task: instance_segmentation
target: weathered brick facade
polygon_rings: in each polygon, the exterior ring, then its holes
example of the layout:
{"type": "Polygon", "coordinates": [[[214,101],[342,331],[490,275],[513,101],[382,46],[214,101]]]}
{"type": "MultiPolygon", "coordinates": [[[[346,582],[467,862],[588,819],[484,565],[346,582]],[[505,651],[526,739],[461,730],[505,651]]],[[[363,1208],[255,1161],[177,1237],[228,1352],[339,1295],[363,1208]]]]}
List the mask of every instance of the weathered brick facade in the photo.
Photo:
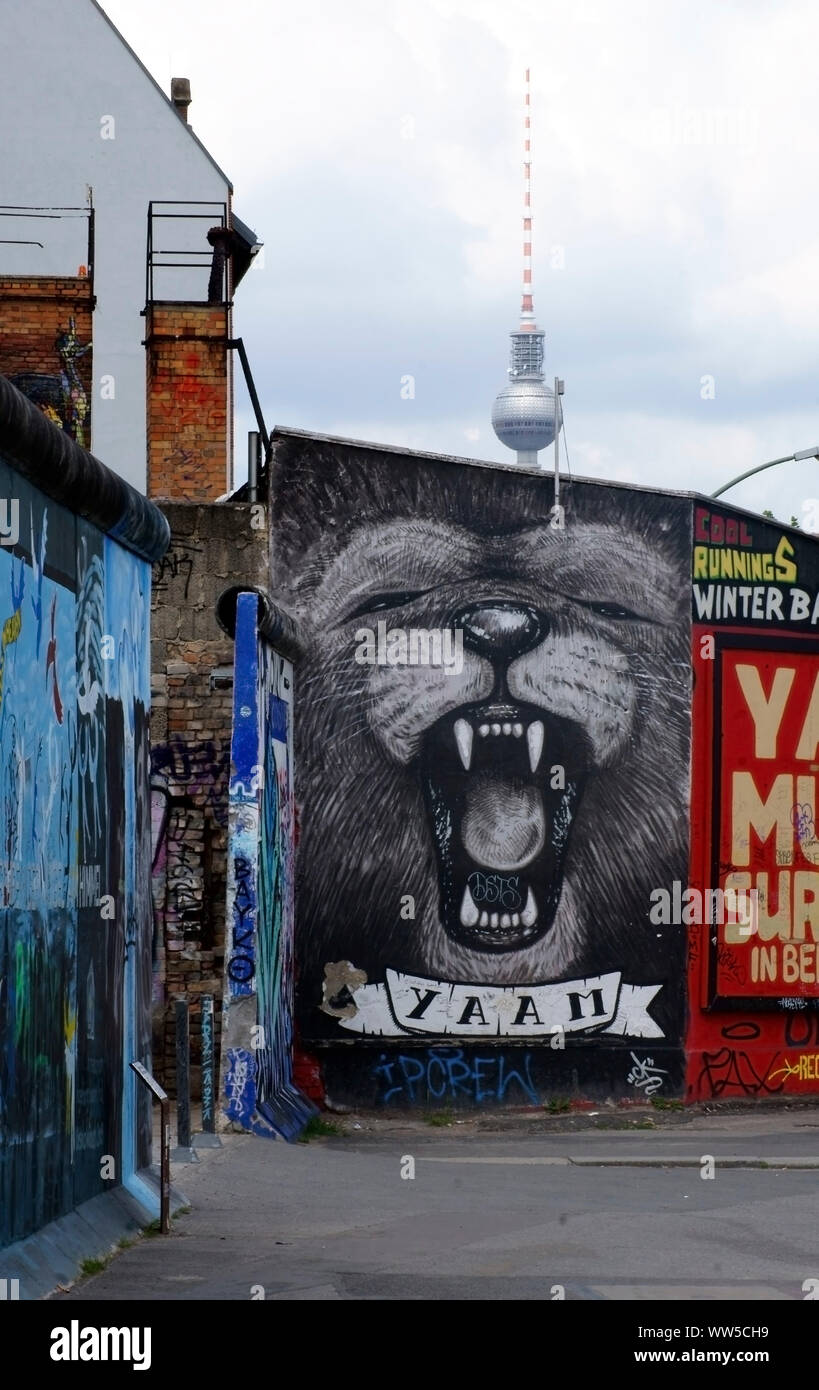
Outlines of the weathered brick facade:
{"type": "Polygon", "coordinates": [[[88,346],[92,339],[93,285],[88,277],[6,276],[0,278],[0,373],[7,376],[46,413],[87,448],[90,440],[92,392],[92,352],[88,346]],[[73,319],[75,344],[65,342],[73,319]],[[58,339],[63,339],[63,356],[58,347],[58,339]]]}
{"type": "Polygon", "coordinates": [[[230,334],[230,308],[227,303],[151,302],[146,309],[148,496],[157,500],[213,501],[228,491],[228,452],[231,406],[231,367],[227,345],[230,334]]]}
{"type": "Polygon", "coordinates": [[[192,1091],[199,1094],[200,1034],[200,995],[214,995],[217,1047],[220,1031],[225,929],[226,845],[232,704],[233,643],[217,624],[214,607],[223,590],[234,584],[265,584],[267,572],[267,536],[263,507],[237,504],[201,505],[170,503],[162,505],[173,535],[167,555],[155,569],[152,602],[152,744],[153,892],[155,932],[153,1069],[171,1091],[175,1081],[174,1000],[185,997],[190,1003],[192,1091]]]}

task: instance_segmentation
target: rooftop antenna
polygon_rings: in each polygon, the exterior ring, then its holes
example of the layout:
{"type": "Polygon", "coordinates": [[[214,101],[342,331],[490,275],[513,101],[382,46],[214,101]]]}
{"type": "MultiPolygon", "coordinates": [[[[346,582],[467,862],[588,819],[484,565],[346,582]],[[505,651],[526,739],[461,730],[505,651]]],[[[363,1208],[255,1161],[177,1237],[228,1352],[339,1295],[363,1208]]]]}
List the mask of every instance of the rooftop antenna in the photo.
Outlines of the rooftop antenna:
{"type": "Polygon", "coordinates": [[[511,333],[510,364],[508,369],[509,383],[498,395],[492,408],[492,426],[502,443],[517,452],[517,465],[529,468],[538,467],[538,451],[549,446],[555,439],[555,395],[545,384],[543,372],[544,334],[536,325],[533,304],[532,267],[531,128],[530,71],[527,67],[525,75],[524,118],[523,280],[519,328],[511,333]]]}

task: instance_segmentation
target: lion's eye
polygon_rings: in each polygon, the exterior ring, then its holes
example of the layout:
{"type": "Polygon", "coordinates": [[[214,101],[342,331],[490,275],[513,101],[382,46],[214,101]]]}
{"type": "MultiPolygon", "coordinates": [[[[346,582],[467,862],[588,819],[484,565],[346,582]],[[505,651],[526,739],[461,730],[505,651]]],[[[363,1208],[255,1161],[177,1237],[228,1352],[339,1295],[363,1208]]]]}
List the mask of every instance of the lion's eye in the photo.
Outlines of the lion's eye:
{"type": "Polygon", "coordinates": [[[386,593],[376,594],[368,598],[358,607],[348,615],[349,621],[368,613],[388,610],[400,607],[420,597],[426,591],[398,591],[386,593]]]}
{"type": "Polygon", "coordinates": [[[620,605],[609,603],[589,603],[584,605],[599,615],[605,617],[614,619],[634,621],[644,621],[640,615],[620,605]]]}

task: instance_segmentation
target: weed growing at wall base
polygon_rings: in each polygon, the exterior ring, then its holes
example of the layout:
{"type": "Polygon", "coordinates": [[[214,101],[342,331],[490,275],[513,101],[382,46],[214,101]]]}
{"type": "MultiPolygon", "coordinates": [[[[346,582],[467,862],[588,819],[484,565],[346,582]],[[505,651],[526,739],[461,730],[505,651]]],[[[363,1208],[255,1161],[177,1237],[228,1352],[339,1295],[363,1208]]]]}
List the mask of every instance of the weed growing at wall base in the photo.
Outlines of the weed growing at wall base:
{"type": "Polygon", "coordinates": [[[326,1121],[318,1116],[312,1116],[302,1130],[298,1142],[307,1144],[312,1138],[321,1137],[329,1137],[340,1136],[342,1132],[338,1125],[330,1121],[326,1121]]]}

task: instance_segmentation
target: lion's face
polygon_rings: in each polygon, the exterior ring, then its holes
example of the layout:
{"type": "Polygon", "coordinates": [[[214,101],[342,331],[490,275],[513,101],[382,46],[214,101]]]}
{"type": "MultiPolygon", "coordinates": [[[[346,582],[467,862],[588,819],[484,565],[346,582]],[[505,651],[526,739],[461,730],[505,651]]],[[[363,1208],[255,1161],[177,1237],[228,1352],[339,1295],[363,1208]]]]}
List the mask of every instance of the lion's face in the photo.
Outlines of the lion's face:
{"type": "Polygon", "coordinates": [[[686,587],[661,546],[619,522],[569,520],[562,531],[543,521],[493,535],[456,522],[400,516],[355,529],[329,551],[323,539],[301,569],[297,614],[308,652],[298,674],[301,695],[297,779],[304,823],[300,873],[301,935],[316,966],[345,957],[378,979],[386,965],[450,979],[504,983],[547,980],[571,969],[595,973],[606,961],[623,964],[623,918],[635,961],[644,967],[658,949],[644,927],[650,888],[665,882],[664,865],[684,862],[687,741],[686,587]],[[462,645],[462,662],[448,666],[356,660],[364,631],[377,632],[451,632],[462,645]]]}

